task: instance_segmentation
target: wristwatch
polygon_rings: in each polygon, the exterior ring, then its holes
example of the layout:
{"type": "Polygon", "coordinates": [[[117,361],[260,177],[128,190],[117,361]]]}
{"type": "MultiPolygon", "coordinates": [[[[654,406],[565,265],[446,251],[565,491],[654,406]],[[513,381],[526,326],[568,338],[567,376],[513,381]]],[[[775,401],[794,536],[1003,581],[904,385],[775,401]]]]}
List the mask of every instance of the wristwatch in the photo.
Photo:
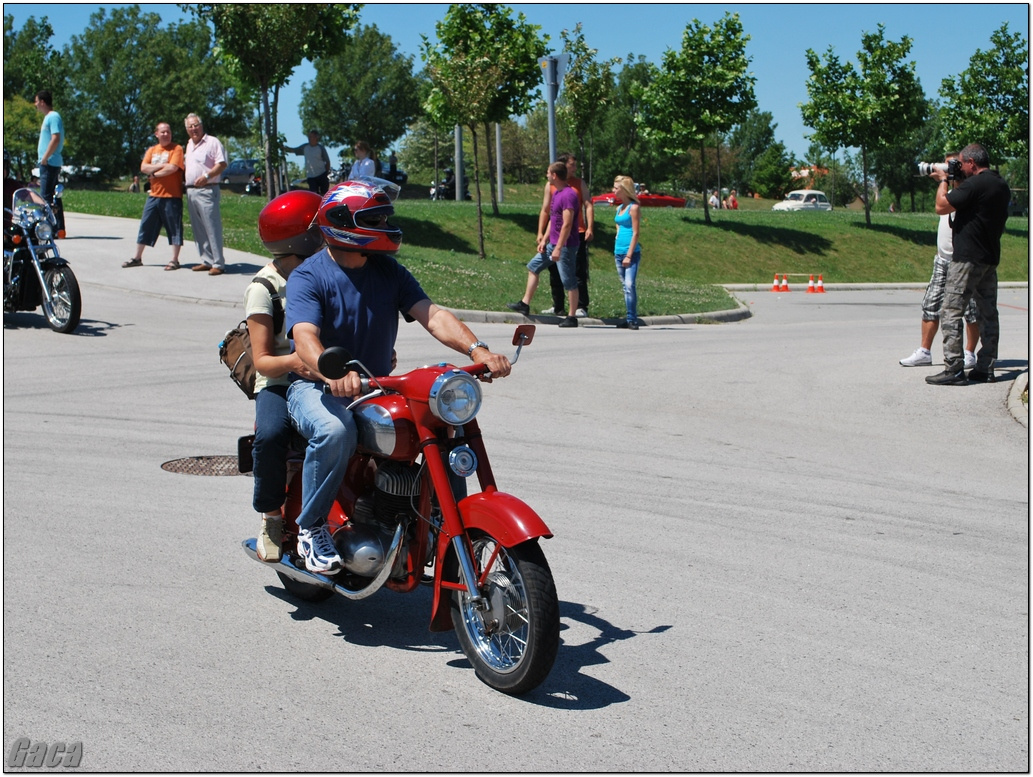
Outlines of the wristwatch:
{"type": "Polygon", "coordinates": [[[472,351],[479,347],[487,349],[485,350],[490,350],[487,344],[479,340],[477,340],[468,348],[467,353],[468,356],[472,356],[472,351]]]}

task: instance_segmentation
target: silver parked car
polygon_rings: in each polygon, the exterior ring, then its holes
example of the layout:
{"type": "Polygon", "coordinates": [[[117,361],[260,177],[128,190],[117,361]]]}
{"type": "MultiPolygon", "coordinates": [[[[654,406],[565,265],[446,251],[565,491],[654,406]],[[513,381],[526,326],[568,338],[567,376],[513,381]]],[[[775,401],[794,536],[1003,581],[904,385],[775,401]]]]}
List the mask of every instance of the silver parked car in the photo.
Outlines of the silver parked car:
{"type": "Polygon", "coordinates": [[[832,211],[832,205],[823,191],[805,189],[789,192],[783,201],[774,205],[772,209],[776,211],[794,211],[811,210],[832,211]]]}

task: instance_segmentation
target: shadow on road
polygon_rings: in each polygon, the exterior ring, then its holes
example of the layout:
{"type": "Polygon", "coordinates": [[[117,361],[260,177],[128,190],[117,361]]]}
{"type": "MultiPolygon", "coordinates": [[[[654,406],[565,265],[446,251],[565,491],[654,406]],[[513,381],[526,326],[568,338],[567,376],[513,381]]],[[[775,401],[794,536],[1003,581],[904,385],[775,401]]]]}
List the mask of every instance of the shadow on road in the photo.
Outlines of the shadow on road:
{"type": "MultiPolygon", "coordinates": [[[[383,591],[365,600],[351,601],[338,597],[316,604],[298,600],[277,585],[268,585],[266,592],[298,608],[289,615],[294,620],[305,621],[320,618],[338,629],[337,635],[351,644],[408,651],[456,653],[447,666],[472,670],[472,665],[461,652],[455,632],[429,632],[428,626],[432,597],[430,587],[422,587],[410,594],[401,595],[383,591]]],[[[576,710],[598,709],[630,700],[630,696],[619,689],[582,673],[584,667],[606,664],[610,661],[600,650],[613,643],[646,635],[666,633],[672,626],[657,626],[647,631],[635,631],[618,627],[599,616],[597,609],[582,604],[560,601],[561,632],[569,629],[568,621],[575,621],[596,630],[597,634],[591,641],[576,646],[561,643],[554,668],[540,687],[519,698],[525,701],[545,707],[576,710]]]]}

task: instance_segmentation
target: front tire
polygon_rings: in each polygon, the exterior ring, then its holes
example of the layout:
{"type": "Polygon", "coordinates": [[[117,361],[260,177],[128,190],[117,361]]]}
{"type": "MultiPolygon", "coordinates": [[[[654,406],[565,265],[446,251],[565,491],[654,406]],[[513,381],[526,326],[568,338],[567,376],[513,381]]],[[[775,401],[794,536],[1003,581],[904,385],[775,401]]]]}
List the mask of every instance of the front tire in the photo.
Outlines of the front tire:
{"type": "Polygon", "coordinates": [[[492,688],[511,695],[520,695],[537,687],[550,672],[557,654],[559,643],[559,612],[557,595],[551,571],[537,541],[529,541],[512,548],[503,548],[491,535],[477,534],[472,536],[474,566],[483,583],[482,593],[487,603],[487,609],[474,608],[467,591],[453,591],[451,607],[453,622],[463,651],[471,662],[478,677],[492,688]],[[498,554],[485,574],[485,566],[497,550],[498,554]]]}
{"type": "Polygon", "coordinates": [[[51,302],[48,303],[46,293],[42,300],[43,311],[48,324],[54,331],[61,333],[71,333],[79,324],[81,313],[81,295],[77,281],[70,267],[63,265],[44,270],[43,277],[51,302]]]}

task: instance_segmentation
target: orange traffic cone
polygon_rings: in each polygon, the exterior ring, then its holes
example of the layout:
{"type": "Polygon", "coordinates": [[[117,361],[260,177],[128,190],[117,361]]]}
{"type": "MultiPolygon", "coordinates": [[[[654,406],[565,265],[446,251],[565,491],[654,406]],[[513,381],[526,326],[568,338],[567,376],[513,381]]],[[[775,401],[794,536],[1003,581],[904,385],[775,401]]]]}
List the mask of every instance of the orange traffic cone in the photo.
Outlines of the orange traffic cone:
{"type": "Polygon", "coordinates": [[[783,275],[780,289],[780,292],[789,292],[791,291],[788,284],[787,275],[783,275]]]}
{"type": "Polygon", "coordinates": [[[811,294],[816,293],[814,278],[813,274],[810,276],[806,293],[811,294]]]}
{"type": "Polygon", "coordinates": [[[779,292],[779,278],[777,272],[774,277],[773,285],[770,292],[779,292]]]}
{"type": "Polygon", "coordinates": [[[824,289],[823,278],[820,274],[817,283],[816,293],[825,293],[825,287],[824,289]]]}

